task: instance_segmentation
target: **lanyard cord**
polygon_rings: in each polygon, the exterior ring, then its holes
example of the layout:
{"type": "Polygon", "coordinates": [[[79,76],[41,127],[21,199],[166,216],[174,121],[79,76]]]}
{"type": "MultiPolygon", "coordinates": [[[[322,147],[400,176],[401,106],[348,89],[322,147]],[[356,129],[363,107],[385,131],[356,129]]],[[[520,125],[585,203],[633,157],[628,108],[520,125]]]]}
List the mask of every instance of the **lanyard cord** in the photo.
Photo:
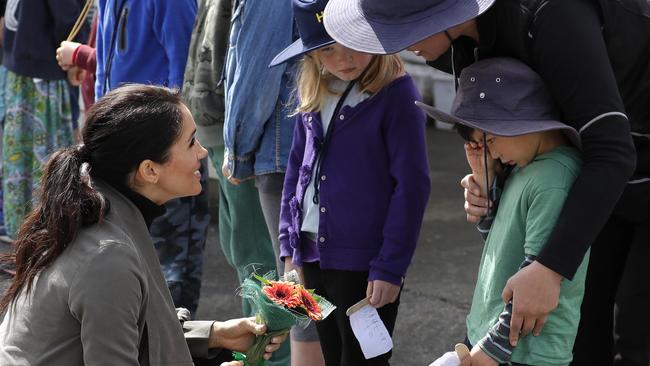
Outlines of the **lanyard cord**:
{"type": "Polygon", "coordinates": [[[315,164],[315,173],[313,181],[314,190],[313,203],[317,205],[319,204],[319,186],[320,172],[323,160],[325,156],[331,140],[334,128],[334,125],[336,120],[345,100],[356,83],[356,80],[352,80],[347,87],[339,99],[332,114],[325,136],[324,141],[320,144],[320,148],[317,153],[315,164]]]}
{"type": "Polygon", "coordinates": [[[490,199],[490,195],[489,176],[487,158],[488,160],[487,147],[487,141],[486,134],[484,131],[483,136],[483,147],[484,163],[486,187],[486,193],[488,201],[487,208],[487,212],[486,216],[490,218],[490,205],[489,203],[490,199]]]}

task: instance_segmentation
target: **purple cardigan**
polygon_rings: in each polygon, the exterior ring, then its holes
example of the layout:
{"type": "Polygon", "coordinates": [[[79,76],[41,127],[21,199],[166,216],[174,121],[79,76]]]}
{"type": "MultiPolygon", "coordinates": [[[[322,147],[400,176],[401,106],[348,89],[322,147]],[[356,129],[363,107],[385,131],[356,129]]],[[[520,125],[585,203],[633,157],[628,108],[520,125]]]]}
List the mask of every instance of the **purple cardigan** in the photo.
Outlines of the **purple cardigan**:
{"type": "Polygon", "coordinates": [[[324,137],[319,113],[302,113],[297,117],[283,190],[280,223],[280,257],[291,257],[294,263],[301,264],[306,253],[319,253],[321,269],[369,271],[369,280],[382,280],[400,285],[413,256],[430,190],[430,185],[425,134],[425,116],[413,101],[422,99],[410,76],[406,75],[397,79],[373,96],[352,107],[344,106],[339,113],[327,153],[320,170],[320,206],[319,231],[315,248],[304,248],[309,241],[300,239],[303,197],[311,176],[317,149],[324,137]]]}

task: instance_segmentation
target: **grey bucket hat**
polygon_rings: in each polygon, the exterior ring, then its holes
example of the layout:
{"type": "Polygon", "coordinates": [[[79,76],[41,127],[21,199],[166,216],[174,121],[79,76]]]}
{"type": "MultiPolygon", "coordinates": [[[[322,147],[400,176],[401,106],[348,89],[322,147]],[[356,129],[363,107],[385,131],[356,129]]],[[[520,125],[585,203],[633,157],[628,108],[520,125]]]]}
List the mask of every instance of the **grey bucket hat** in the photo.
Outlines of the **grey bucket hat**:
{"type": "Polygon", "coordinates": [[[491,58],[472,64],[461,72],[458,90],[449,114],[429,105],[416,101],[415,103],[434,119],[453,124],[460,124],[498,136],[512,137],[531,133],[555,130],[563,131],[574,145],[580,149],[580,137],[575,129],[559,121],[559,115],[541,77],[526,65],[516,59],[508,58],[491,58]]]}
{"type": "Polygon", "coordinates": [[[430,36],[477,17],[484,12],[493,4],[495,0],[330,0],[325,9],[324,25],[327,31],[334,40],[347,47],[362,52],[377,54],[389,54],[396,53],[430,36]]]}

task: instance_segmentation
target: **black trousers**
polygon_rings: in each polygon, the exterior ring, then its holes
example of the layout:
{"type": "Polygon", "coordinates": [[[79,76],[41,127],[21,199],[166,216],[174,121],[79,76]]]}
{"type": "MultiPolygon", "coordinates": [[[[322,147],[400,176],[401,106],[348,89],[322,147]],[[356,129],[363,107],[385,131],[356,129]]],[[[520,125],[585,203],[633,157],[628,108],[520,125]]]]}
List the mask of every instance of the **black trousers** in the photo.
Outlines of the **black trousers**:
{"type": "Polygon", "coordinates": [[[585,295],[581,310],[581,319],[574,349],[574,360],[572,365],[579,366],[587,365],[648,366],[650,362],[650,183],[635,185],[629,185],[614,212],[592,246],[586,282],[585,295]],[[617,335],[615,344],[614,329],[615,322],[617,335]],[[614,306],[616,302],[618,310],[615,317],[614,306]]]}
{"type": "MultiPolygon", "coordinates": [[[[366,297],[368,272],[333,270],[321,270],[318,263],[303,263],[304,276],[306,287],[315,289],[316,293],[324,297],[338,307],[323,321],[317,322],[316,326],[325,360],[327,366],[380,366],[388,365],[392,352],[367,360],[364,357],[358,342],[353,333],[348,318],[345,313],[349,307],[366,297]]],[[[379,316],[392,336],[398,312],[399,296],[397,301],[378,309],[379,316]]]]}

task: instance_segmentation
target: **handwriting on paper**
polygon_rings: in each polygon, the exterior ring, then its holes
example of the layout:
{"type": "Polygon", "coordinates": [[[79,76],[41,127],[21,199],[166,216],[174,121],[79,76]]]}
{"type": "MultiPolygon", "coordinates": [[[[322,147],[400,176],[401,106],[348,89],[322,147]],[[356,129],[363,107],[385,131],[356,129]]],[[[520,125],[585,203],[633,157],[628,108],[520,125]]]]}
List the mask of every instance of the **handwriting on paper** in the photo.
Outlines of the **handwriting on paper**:
{"type": "Polygon", "coordinates": [[[392,339],[389,333],[381,319],[376,309],[369,305],[365,305],[360,309],[350,315],[350,322],[353,332],[359,343],[365,358],[369,359],[389,352],[393,347],[392,339]]]}

